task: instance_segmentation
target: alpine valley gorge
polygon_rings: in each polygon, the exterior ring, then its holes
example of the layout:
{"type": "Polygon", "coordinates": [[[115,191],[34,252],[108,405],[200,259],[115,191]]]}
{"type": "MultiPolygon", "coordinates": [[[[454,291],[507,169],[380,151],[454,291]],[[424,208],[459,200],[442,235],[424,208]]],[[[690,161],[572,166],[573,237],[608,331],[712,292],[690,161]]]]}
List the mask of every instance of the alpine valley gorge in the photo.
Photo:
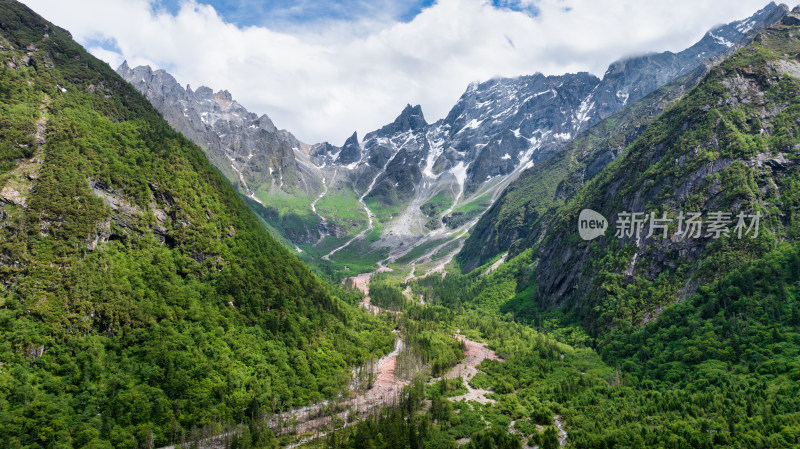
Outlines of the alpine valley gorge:
{"type": "Polygon", "coordinates": [[[69,33],[15,0],[0,0],[0,447],[17,448],[400,448],[800,448],[800,9],[770,3],[750,17],[715,27],[687,49],[625,58],[611,64],[601,78],[586,72],[546,76],[540,73],[471,83],[445,117],[429,124],[420,106],[407,105],[392,123],[341,142],[306,143],[240,104],[223,86],[185,88],[167,71],[124,63],[115,70],[86,51],[69,33]],[[613,232],[624,210],[655,218],[726,212],[731,232],[715,232],[709,221],[693,236],[672,219],[657,232],[613,232]],[[609,231],[593,240],[579,238],[578,227],[587,208],[608,220],[609,231]],[[737,217],[759,218],[760,227],[737,228],[737,217]]]}

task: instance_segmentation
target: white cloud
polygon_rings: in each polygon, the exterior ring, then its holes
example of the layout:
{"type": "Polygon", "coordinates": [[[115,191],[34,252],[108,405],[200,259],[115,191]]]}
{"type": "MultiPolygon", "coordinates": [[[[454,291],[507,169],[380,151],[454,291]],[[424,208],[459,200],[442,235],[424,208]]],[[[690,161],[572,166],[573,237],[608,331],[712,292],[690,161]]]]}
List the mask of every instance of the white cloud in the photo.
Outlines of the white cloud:
{"type": "Polygon", "coordinates": [[[621,57],[651,51],[680,50],[693,44],[712,26],[749,16],[767,3],[763,0],[716,1],[712,0],[673,0],[669,2],[633,0],[521,0],[538,8],[538,16],[495,7],[482,0],[440,0],[407,23],[390,23],[385,19],[330,23],[317,30],[301,27],[294,31],[279,32],[262,27],[238,27],[223,20],[212,7],[187,0],[175,16],[154,9],[152,0],[22,0],[26,4],[56,24],[70,30],[80,43],[114,41],[118,52],[94,46],[89,50],[115,67],[124,58],[132,65],[147,64],[170,71],[181,82],[230,90],[237,100],[256,113],[267,113],[279,127],[285,127],[307,142],[326,140],[341,145],[354,129],[361,135],[393,120],[406,103],[421,104],[429,123],[445,115],[471,81],[536,73],[557,74],[587,70],[601,77],[608,64],[621,57]]]}

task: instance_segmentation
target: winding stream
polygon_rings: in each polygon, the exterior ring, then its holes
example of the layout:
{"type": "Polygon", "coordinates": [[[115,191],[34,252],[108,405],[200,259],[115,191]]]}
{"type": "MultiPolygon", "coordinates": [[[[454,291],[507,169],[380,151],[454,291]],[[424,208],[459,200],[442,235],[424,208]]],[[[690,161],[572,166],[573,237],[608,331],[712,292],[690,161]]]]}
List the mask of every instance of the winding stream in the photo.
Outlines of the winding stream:
{"type": "Polygon", "coordinates": [[[344,244],[334,249],[323,257],[321,258],[325,260],[330,260],[330,256],[350,245],[355,240],[363,237],[374,228],[374,215],[367,205],[364,200],[367,195],[371,192],[380,176],[384,174],[388,166],[395,158],[399,152],[398,148],[394,153],[387,161],[379,172],[378,172],[362,195],[358,199],[358,201],[366,212],[368,217],[368,226],[363,230],[344,244]]]}
{"type": "MultiPolygon", "coordinates": [[[[322,179],[323,191],[311,202],[310,206],[313,212],[320,218],[321,222],[320,224],[322,228],[326,228],[327,224],[327,220],[323,215],[319,214],[316,208],[317,203],[327,194],[328,190],[327,180],[323,175],[322,179]]],[[[319,245],[325,238],[326,234],[320,231],[320,238],[314,245],[319,245]]],[[[334,172],[331,178],[331,182],[335,181],[338,169],[337,167],[334,172]]]]}

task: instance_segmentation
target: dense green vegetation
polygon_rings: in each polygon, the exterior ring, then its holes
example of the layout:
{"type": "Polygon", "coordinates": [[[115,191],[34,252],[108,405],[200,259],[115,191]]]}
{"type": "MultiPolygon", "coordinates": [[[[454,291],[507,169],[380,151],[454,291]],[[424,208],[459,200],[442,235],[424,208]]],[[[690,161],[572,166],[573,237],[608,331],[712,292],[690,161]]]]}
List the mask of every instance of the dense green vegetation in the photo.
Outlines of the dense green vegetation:
{"type": "Polygon", "coordinates": [[[222,176],[212,168],[199,149],[170,128],[148,102],[104,63],[89,55],[66,34],[16,2],[0,1],[0,185],[10,188],[0,209],[0,439],[5,447],[149,447],[165,445],[204,427],[209,431],[336,394],[350,375],[350,366],[391,349],[393,337],[386,324],[350,307],[340,297],[351,295],[328,287],[269,236],[222,176]],[[43,142],[36,139],[38,121],[43,142]]]}
{"type": "Polygon", "coordinates": [[[313,214],[306,201],[305,203],[298,197],[281,193],[274,196],[281,199],[270,201],[266,207],[249,197],[242,197],[254,213],[258,215],[263,224],[271,233],[277,239],[287,247],[295,248],[291,241],[314,240],[320,236],[316,228],[321,221],[319,217],[313,214]]]}
{"type": "MultiPolygon", "coordinates": [[[[800,444],[800,285],[800,247],[786,245],[699,291],[691,299],[666,309],[656,321],[640,329],[621,326],[605,336],[600,345],[604,358],[629,374],[631,383],[641,389],[652,391],[653,408],[674,421],[674,428],[668,433],[660,429],[618,421],[616,425],[632,434],[638,431],[651,437],[644,442],[673,440],[682,444],[697,447],[793,447],[800,444]],[[697,434],[698,426],[706,432],[697,434]],[[678,396],[685,400],[674,401],[678,396]]],[[[622,445],[626,436],[621,431],[618,435],[606,435],[604,440],[622,445]]],[[[618,405],[619,409],[634,407],[632,399],[618,405]]]]}
{"type": "Polygon", "coordinates": [[[585,345],[592,340],[581,325],[575,322],[577,317],[574,313],[566,314],[561,310],[548,310],[539,300],[536,294],[534,258],[535,248],[526,251],[509,261],[500,265],[496,270],[488,274],[493,261],[465,275],[452,271],[443,279],[439,276],[430,276],[412,281],[410,285],[414,293],[424,298],[427,303],[441,305],[453,310],[490,316],[501,317],[506,320],[526,324],[559,340],[580,347],[585,345]]]}
{"type": "Polygon", "coordinates": [[[428,217],[436,217],[453,205],[454,198],[452,192],[447,191],[443,191],[438,193],[423,204],[420,208],[423,213],[428,217]]]}
{"type": "Polygon", "coordinates": [[[406,265],[423,256],[429,251],[435,247],[444,243],[448,240],[446,239],[431,239],[433,240],[421,244],[415,247],[409,251],[404,255],[396,259],[395,263],[399,265],[406,265]]]}
{"type": "MultiPolygon", "coordinates": [[[[488,275],[432,276],[413,283],[415,292],[462,310],[450,319],[470,336],[487,340],[505,362],[484,363],[471,385],[494,390],[495,406],[471,406],[498,431],[509,432],[522,439],[534,434],[534,443],[545,437],[545,431],[531,434],[536,425],[551,425],[554,413],[562,416],[569,432],[569,444],[575,447],[597,448],[614,447],[732,447],[794,447],[800,443],[800,353],[800,246],[786,245],[702,288],[688,300],[665,308],[659,318],[640,328],[625,323],[593,340],[578,329],[557,332],[558,339],[575,342],[571,347],[553,341],[516,321],[537,325],[552,316],[529,303],[523,318],[504,311],[532,293],[524,284],[510,290],[504,285],[530,268],[524,254],[510,263],[506,271],[499,269],[488,275]],[[479,299],[486,296],[499,298],[499,305],[479,299]],[[596,350],[583,346],[590,343],[596,350]]],[[[465,410],[457,404],[445,404],[441,407],[465,419],[465,410]]],[[[487,431],[483,424],[465,433],[454,433],[457,438],[487,431]]],[[[446,413],[433,406],[428,413],[446,413]]],[[[437,390],[429,388],[429,397],[437,390]]]]}
{"type": "MultiPolygon", "coordinates": [[[[578,157],[574,145],[547,176],[511,188],[497,211],[510,229],[511,259],[492,270],[490,252],[477,258],[488,263],[467,274],[434,275],[405,284],[389,274],[374,276],[369,291],[373,305],[396,312],[376,318],[354,307],[361,294],[325,284],[271,237],[197,147],[170,129],[141,96],[59,30],[15,2],[0,0],[0,182],[4,191],[0,213],[0,438],[7,447],[149,448],[229,431],[230,448],[271,448],[293,437],[273,435],[266,424],[271,414],[337,395],[353,374],[350,368],[391,350],[397,329],[406,349],[397,357],[396,374],[413,380],[394,405],[355,423],[332,419],[334,430],[311,445],[350,448],[483,448],[558,447],[558,424],[568,428],[568,446],[586,448],[775,448],[800,446],[800,247],[798,243],[797,122],[800,85],[778,62],[800,52],[796,29],[780,24],[713,70],[698,86],[655,120],[650,120],[695,80],[689,77],[584,135],[576,145],[622,154],[602,171],[583,177],[596,159],[578,157]],[[762,211],[766,218],[759,239],[724,238],[687,249],[685,261],[649,242],[636,269],[628,268],[637,243],[609,239],[587,244],[576,241],[572,227],[579,209],[590,205],[607,214],[631,206],[633,197],[650,212],[720,208],[762,211]],[[455,334],[487,344],[502,360],[484,360],[473,378],[439,379],[464,360],[466,346],[455,334]],[[576,257],[583,257],[572,296],[556,304],[541,284],[548,270],[571,270],[576,257]],[[551,214],[545,239],[533,243],[521,229],[545,214],[551,214]],[[455,399],[474,388],[489,390],[487,403],[455,399]],[[781,161],[758,165],[752,159],[781,152],[781,161]],[[721,160],[724,167],[706,174],[703,170],[721,160]],[[746,79],[747,89],[740,89],[731,79],[746,79]]],[[[338,283],[348,262],[353,272],[365,270],[386,254],[368,247],[380,231],[379,225],[363,243],[343,250],[337,263],[318,263],[321,274],[338,283]]],[[[478,209],[470,202],[455,209],[448,226],[471,218],[478,209]]],[[[435,200],[428,207],[434,217],[447,202],[435,200]]],[[[384,218],[397,212],[388,208],[376,211],[384,218]]]]}
{"type": "Polygon", "coordinates": [[[394,311],[402,310],[409,304],[408,300],[398,288],[393,285],[383,282],[373,280],[369,286],[369,294],[371,301],[371,303],[383,309],[394,311]]]}
{"type": "Polygon", "coordinates": [[[354,425],[330,434],[310,445],[325,447],[419,448],[457,448],[459,440],[466,439],[468,448],[521,448],[523,441],[549,448],[558,448],[557,431],[552,425],[555,402],[530,396],[520,401],[513,391],[534,379],[538,382],[548,378],[547,390],[566,375],[576,376],[591,363],[599,363],[589,350],[574,350],[526,327],[475,314],[460,314],[440,306],[407,304],[402,318],[405,337],[410,346],[398,363],[404,370],[418,362],[416,368],[424,367],[403,394],[397,404],[354,425]],[[462,359],[464,349],[450,335],[458,329],[470,338],[487,338],[501,355],[525,353],[524,375],[517,372],[499,372],[506,363],[485,361],[481,368],[494,376],[477,375],[470,385],[494,388],[496,402],[487,404],[461,400],[453,402],[453,398],[467,391],[461,378],[424,383],[426,373],[435,376],[443,374],[462,359]],[[512,421],[515,432],[509,432],[512,421]]]}

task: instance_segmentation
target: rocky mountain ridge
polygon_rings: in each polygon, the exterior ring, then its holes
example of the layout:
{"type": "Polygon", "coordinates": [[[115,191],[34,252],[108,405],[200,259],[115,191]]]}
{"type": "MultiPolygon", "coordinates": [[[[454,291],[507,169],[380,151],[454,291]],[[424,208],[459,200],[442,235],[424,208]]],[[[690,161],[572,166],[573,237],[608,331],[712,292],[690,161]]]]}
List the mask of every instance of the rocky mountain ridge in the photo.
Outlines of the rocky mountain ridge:
{"type": "MultiPolygon", "coordinates": [[[[286,184],[303,187],[289,193],[297,200],[268,217],[267,222],[290,212],[303,218],[292,222],[305,230],[289,240],[320,256],[347,258],[341,247],[374,254],[375,260],[395,261],[424,245],[440,250],[439,246],[455,239],[462,242],[467,232],[500,195],[504,188],[524,171],[545,161],[579,134],[674,79],[689,74],[709,59],[725,52],[749,34],[768,25],[787,12],[773,2],[749,18],[711,29],[698,43],[678,53],[664,52],[623,59],[612,64],[601,79],[588,73],[547,76],[540,74],[510,78],[500,78],[470,85],[445,118],[428,124],[420,107],[408,105],[393,122],[359,139],[355,133],[340,147],[325,142],[306,147],[301,144],[295,146],[276,137],[255,152],[241,150],[230,158],[217,150],[211,158],[232,179],[240,174],[239,191],[266,206],[287,191],[286,184]],[[260,153],[270,153],[270,164],[240,165],[235,161],[264,160],[260,153]],[[345,220],[337,216],[343,208],[353,212],[345,220]]],[[[121,67],[120,71],[142,91],[167,99],[174,94],[148,86],[121,67]]],[[[243,125],[228,121],[230,128],[205,126],[205,133],[229,136],[243,125]]],[[[169,100],[153,102],[160,110],[175,102],[169,100]]],[[[165,114],[186,122],[187,115],[180,112],[165,114]]],[[[197,133],[202,112],[188,131],[197,133]]],[[[430,260],[430,251],[417,261],[430,260]]],[[[459,248],[450,247],[449,258],[459,248]]]]}
{"type": "Polygon", "coordinates": [[[699,81],[708,69],[730,53],[746,43],[761,30],[777,21],[790,10],[784,5],[770,4],[750,18],[709,31],[700,42],[678,54],[656,54],[612,64],[598,89],[608,92],[608,85],[619,85],[624,72],[629,79],[636,79],[646,87],[659,87],[641,98],[643,90],[625,99],[627,106],[580,134],[558,151],[549,162],[528,170],[512,183],[476,225],[459,256],[463,268],[467,270],[480,265],[510,249],[513,256],[536,241],[544,217],[553,213],[551,207],[561,205],[572,197],[579,189],[619,155],[623,149],[644,131],[651,120],[699,81]],[[705,44],[722,43],[731,46],[688,71],[669,68],[662,72],[658,71],[649,79],[643,78],[640,69],[622,70],[626,66],[641,68],[647,65],[661,65],[661,61],[688,61],[701,58],[696,55],[707,54],[705,44]],[[672,75],[676,76],[660,86],[656,84],[672,75]]]}
{"type": "Polygon", "coordinates": [[[182,87],[173,76],[163,70],[153,70],[147,66],[141,66],[131,69],[125,61],[116,72],[132,84],[149,99],[171,125],[204,149],[209,158],[243,194],[260,202],[255,193],[266,182],[273,188],[282,189],[300,188],[310,195],[320,187],[315,184],[316,177],[304,172],[304,165],[299,154],[308,147],[286,130],[278,130],[267,115],[260,116],[249,111],[233,99],[229,91],[224,90],[216,92],[204,85],[194,90],[190,86],[182,87]]]}

